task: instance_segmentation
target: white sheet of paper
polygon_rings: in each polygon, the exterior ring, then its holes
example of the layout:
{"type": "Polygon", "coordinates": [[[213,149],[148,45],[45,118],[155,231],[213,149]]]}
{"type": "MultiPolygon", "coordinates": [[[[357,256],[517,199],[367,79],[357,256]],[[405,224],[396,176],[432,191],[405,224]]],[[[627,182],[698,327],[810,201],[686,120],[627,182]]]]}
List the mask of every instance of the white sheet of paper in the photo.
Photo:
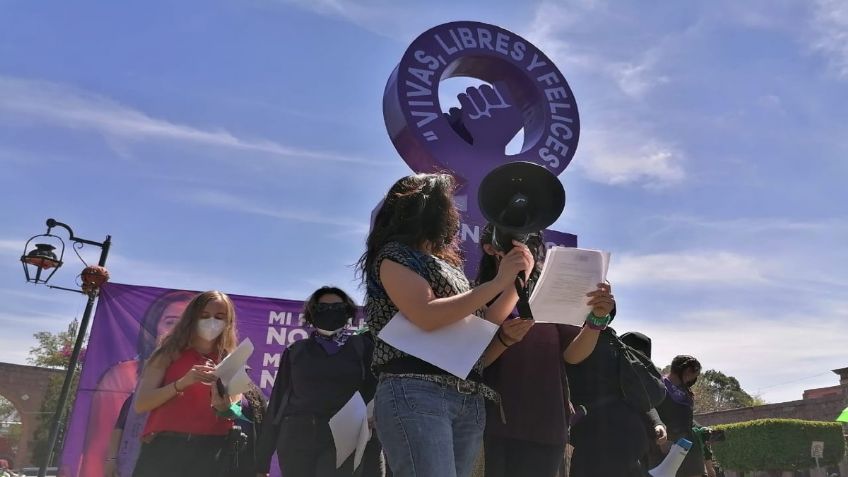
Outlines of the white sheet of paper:
{"type": "Polygon", "coordinates": [[[367,444],[371,437],[371,431],[368,425],[368,420],[366,414],[366,419],[363,421],[358,438],[355,452],[354,463],[354,469],[358,468],[360,464],[366,448],[367,444]]]}
{"type": "Polygon", "coordinates": [[[606,280],[610,256],[608,252],[556,246],[548,252],[542,273],[529,301],[536,322],[545,323],[560,323],[581,326],[592,307],[585,304],[590,300],[585,294],[597,289],[597,284],[606,280]]]}
{"type": "Polygon", "coordinates": [[[374,408],[375,402],[373,398],[366,406],[367,410],[367,417],[368,419],[372,419],[374,414],[374,408]]]}
{"type": "Polygon", "coordinates": [[[216,366],[215,371],[215,375],[219,377],[227,390],[227,394],[231,396],[245,392],[249,388],[250,379],[245,370],[247,361],[254,351],[254,346],[248,337],[240,343],[238,347],[216,366]]]}
{"type": "Polygon", "coordinates": [[[345,461],[348,457],[356,451],[361,459],[361,453],[358,452],[362,431],[363,423],[368,433],[367,422],[367,411],[365,402],[359,392],[356,392],[348,402],[328,421],[334,441],[336,450],[336,465],[338,469],[345,461]]]}
{"type": "Polygon", "coordinates": [[[424,331],[412,323],[401,313],[397,313],[379,333],[377,337],[398,349],[440,368],[462,379],[466,379],[497,331],[499,326],[473,315],[467,317],[457,322],[433,331],[424,331]]]}
{"type": "Polygon", "coordinates": [[[234,375],[225,386],[228,395],[233,396],[244,393],[250,389],[251,378],[249,376],[243,369],[234,375]]]}

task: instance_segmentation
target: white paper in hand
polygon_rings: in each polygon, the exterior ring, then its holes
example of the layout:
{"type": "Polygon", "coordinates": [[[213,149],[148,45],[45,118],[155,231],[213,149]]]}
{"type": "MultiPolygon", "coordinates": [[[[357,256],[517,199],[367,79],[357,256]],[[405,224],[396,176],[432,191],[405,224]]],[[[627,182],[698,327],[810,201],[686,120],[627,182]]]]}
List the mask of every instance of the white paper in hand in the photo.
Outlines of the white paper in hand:
{"type": "Polygon", "coordinates": [[[246,392],[249,388],[251,380],[245,371],[247,361],[254,351],[254,346],[248,337],[240,343],[238,347],[216,366],[215,370],[215,374],[223,383],[229,396],[232,396],[246,392]]]}
{"type": "Polygon", "coordinates": [[[354,469],[359,467],[367,445],[371,437],[371,430],[368,424],[368,413],[366,410],[366,419],[363,421],[358,438],[355,452],[354,465],[354,469]]]}
{"type": "Polygon", "coordinates": [[[529,301],[536,322],[545,323],[560,323],[581,326],[592,308],[586,304],[590,299],[585,294],[597,289],[597,284],[605,281],[609,264],[610,253],[600,251],[556,246],[548,252],[542,272],[529,301]]]}
{"type": "Polygon", "coordinates": [[[467,317],[457,322],[433,331],[425,331],[419,328],[398,311],[378,334],[378,338],[396,348],[442,369],[462,379],[466,379],[499,328],[497,325],[473,315],[467,317]]]}
{"type": "Polygon", "coordinates": [[[359,450],[363,429],[370,434],[367,423],[367,412],[366,405],[360,393],[356,392],[348,402],[329,420],[329,426],[334,440],[336,451],[336,468],[340,467],[350,455],[356,452],[360,460],[362,454],[359,450]]]}

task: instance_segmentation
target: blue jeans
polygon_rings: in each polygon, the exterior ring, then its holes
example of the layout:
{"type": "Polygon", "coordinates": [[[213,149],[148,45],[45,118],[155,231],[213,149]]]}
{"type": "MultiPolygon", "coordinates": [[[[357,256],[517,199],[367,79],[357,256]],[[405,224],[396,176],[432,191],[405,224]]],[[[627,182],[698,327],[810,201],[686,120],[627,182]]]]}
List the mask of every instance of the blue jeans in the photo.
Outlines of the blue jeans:
{"type": "Polygon", "coordinates": [[[469,477],[473,471],[475,460],[482,446],[483,434],[486,420],[484,398],[479,394],[462,394],[454,387],[413,378],[387,376],[379,381],[375,399],[375,415],[377,432],[394,477],[469,477]]]}

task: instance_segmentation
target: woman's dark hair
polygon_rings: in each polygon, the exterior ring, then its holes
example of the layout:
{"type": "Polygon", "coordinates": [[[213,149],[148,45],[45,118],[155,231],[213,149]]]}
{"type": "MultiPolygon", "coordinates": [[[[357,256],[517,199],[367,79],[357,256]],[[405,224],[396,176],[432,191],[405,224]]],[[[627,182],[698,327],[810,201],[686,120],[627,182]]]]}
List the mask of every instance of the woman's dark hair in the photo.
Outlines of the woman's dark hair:
{"type": "Polygon", "coordinates": [[[314,292],[307,300],[304,306],[303,313],[304,320],[309,324],[313,324],[312,317],[316,313],[316,308],[321,298],[326,295],[335,295],[341,298],[349,317],[354,318],[357,311],[357,306],[355,302],[349,295],[339,288],[330,286],[323,286],[314,292]]]}
{"type": "MultiPolygon", "coordinates": [[[[533,255],[535,260],[534,269],[529,278],[531,289],[541,273],[543,263],[546,252],[546,248],[542,232],[538,232],[530,235],[526,243],[527,246],[533,255]]],[[[497,275],[498,267],[498,257],[486,253],[484,248],[478,270],[476,282],[480,284],[490,281],[497,275]]],[[[481,232],[479,241],[481,248],[492,243],[494,228],[493,224],[488,223],[481,232]]]]}
{"type": "Polygon", "coordinates": [[[694,369],[700,372],[702,368],[700,362],[694,357],[687,355],[678,355],[673,360],[671,364],[671,372],[679,376],[681,376],[687,369],[694,369]]]}
{"type": "Polygon", "coordinates": [[[415,174],[400,179],[391,187],[375,217],[374,222],[366,242],[366,250],[357,263],[358,272],[361,278],[365,280],[378,271],[372,269],[379,252],[387,243],[395,241],[414,248],[423,248],[426,243],[428,253],[440,258],[457,267],[461,266],[462,261],[460,255],[457,237],[460,225],[459,214],[453,202],[453,195],[456,185],[452,175],[440,173],[441,174],[415,174]]]}
{"type": "MultiPolygon", "coordinates": [[[[148,308],[141,321],[141,329],[138,337],[137,346],[137,350],[140,362],[144,362],[150,357],[157,346],[158,332],[158,326],[166,309],[172,304],[182,302],[189,303],[198,293],[179,290],[177,291],[169,291],[159,296],[148,308]]],[[[139,374],[143,367],[139,366],[139,374]]]]}

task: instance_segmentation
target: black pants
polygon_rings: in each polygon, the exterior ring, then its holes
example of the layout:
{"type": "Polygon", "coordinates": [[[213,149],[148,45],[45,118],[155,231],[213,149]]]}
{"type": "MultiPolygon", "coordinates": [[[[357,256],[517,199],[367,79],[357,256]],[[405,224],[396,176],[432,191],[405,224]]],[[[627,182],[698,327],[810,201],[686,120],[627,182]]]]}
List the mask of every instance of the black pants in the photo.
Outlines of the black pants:
{"type": "Polygon", "coordinates": [[[354,474],[355,477],[391,477],[391,473],[383,457],[381,444],[374,431],[372,436],[367,445],[362,458],[360,465],[356,470],[354,474]]]}
{"type": "Polygon", "coordinates": [[[280,433],[277,448],[279,463],[282,474],[287,477],[349,477],[353,475],[353,460],[352,456],[337,469],[336,464],[336,452],[334,443],[327,419],[318,418],[313,416],[291,416],[283,418],[280,429],[280,433]]]}
{"type": "Polygon", "coordinates": [[[565,452],[565,445],[547,445],[521,440],[486,436],[484,443],[485,465],[485,477],[556,477],[562,464],[565,452]]]}
{"type": "Polygon", "coordinates": [[[141,451],[133,473],[133,477],[207,477],[220,475],[222,449],[227,439],[223,436],[194,436],[165,433],[157,435],[151,442],[142,444],[141,451]]]}
{"type": "Polygon", "coordinates": [[[641,464],[641,459],[648,451],[648,441],[640,414],[629,407],[622,401],[615,401],[591,412],[571,428],[571,443],[574,447],[569,477],[643,477],[647,475],[641,464]]]}

